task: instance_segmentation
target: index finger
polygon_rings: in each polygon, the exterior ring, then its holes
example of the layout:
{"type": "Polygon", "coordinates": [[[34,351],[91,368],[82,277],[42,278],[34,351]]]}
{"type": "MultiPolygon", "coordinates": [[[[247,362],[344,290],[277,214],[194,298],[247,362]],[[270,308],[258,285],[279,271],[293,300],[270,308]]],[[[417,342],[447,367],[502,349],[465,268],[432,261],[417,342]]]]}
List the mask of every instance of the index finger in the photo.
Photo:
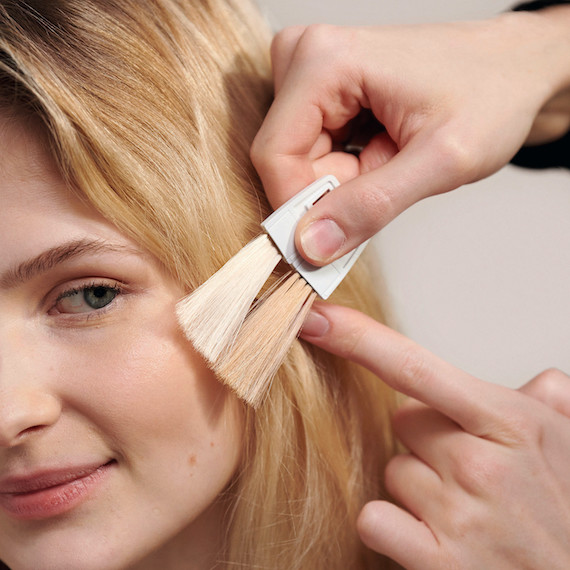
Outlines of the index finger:
{"type": "Polygon", "coordinates": [[[335,130],[344,126],[359,113],[366,98],[356,71],[347,63],[351,60],[345,55],[338,54],[337,46],[331,38],[330,28],[325,26],[313,26],[302,31],[290,56],[291,46],[287,55],[288,65],[282,78],[284,64],[278,64],[279,88],[274,101],[252,145],[251,159],[259,174],[272,205],[276,208],[298,191],[314,181],[315,177],[310,156],[311,150],[324,129],[335,130]]]}
{"type": "Polygon", "coordinates": [[[277,96],[253,142],[250,153],[252,161],[261,179],[271,205],[276,208],[283,204],[297,192],[315,181],[315,175],[310,157],[310,152],[322,132],[323,120],[322,113],[318,106],[305,102],[298,111],[293,111],[291,116],[288,110],[289,104],[281,104],[277,96]]]}
{"type": "Polygon", "coordinates": [[[453,366],[402,335],[359,312],[349,308],[318,302],[315,306],[317,312],[302,330],[302,337],[319,347],[360,364],[375,374],[394,389],[418,400],[439,411],[460,425],[465,431],[478,436],[496,436],[496,428],[504,417],[505,407],[513,394],[512,390],[485,382],[453,366]]]}

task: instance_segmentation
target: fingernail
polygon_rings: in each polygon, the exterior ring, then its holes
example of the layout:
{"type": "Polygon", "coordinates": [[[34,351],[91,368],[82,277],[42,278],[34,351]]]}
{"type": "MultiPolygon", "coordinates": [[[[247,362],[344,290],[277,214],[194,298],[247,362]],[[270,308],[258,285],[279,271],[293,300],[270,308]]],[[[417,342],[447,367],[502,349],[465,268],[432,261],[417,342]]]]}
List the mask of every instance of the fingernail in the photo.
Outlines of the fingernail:
{"type": "Polygon", "coordinates": [[[320,337],[326,334],[329,329],[329,321],[322,314],[312,310],[309,313],[303,324],[301,331],[301,336],[320,337]]]}
{"type": "Polygon", "coordinates": [[[339,226],[332,219],[322,219],[311,223],[302,232],[300,238],[300,243],[303,250],[308,257],[315,261],[326,263],[344,244],[346,240],[346,236],[339,226]]]}

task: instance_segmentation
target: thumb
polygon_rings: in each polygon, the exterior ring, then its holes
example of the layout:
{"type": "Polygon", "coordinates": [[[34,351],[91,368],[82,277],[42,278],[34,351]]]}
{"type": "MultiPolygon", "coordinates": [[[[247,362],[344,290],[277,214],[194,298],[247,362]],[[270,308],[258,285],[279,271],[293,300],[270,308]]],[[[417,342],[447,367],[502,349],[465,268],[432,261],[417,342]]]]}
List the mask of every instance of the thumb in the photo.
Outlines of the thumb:
{"type": "Polygon", "coordinates": [[[425,197],[449,191],[469,181],[473,171],[460,146],[452,144],[441,137],[432,137],[426,141],[423,135],[412,140],[386,163],[343,184],[317,202],[298,223],[295,238],[296,247],[304,258],[316,265],[325,265],[347,253],[371,237],[407,208],[425,197]]]}

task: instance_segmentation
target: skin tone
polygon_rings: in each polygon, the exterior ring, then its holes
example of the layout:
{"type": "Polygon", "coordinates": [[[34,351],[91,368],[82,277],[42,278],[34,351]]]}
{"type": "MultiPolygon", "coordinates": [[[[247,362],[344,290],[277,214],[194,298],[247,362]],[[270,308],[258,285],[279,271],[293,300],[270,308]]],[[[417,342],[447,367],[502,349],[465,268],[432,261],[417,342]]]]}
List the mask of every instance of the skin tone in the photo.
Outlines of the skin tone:
{"type": "Polygon", "coordinates": [[[287,28],[277,35],[271,48],[277,96],[253,144],[251,155],[271,203],[275,208],[318,177],[332,172],[344,184],[320,201],[298,223],[295,242],[302,256],[316,265],[326,264],[351,250],[377,232],[402,211],[423,198],[445,192],[490,175],[505,165],[525,142],[533,144],[554,140],[570,129],[570,6],[558,6],[536,12],[511,12],[486,21],[406,26],[345,27],[321,26],[287,28]],[[348,124],[364,109],[368,109],[387,131],[373,137],[358,157],[336,150],[335,141],[345,140],[348,124]]]}
{"type": "Polygon", "coordinates": [[[498,568],[508,570],[531,568],[565,569],[570,567],[570,456],[570,377],[557,370],[547,370],[517,391],[482,381],[450,365],[394,331],[351,309],[319,302],[303,328],[303,337],[318,346],[363,365],[410,399],[394,417],[394,431],[409,452],[392,458],[386,470],[386,486],[398,504],[379,501],[368,503],[360,514],[358,525],[362,539],[371,548],[388,556],[409,570],[421,570],[498,568]]]}
{"type": "Polygon", "coordinates": [[[231,480],[239,463],[243,423],[241,404],[211,374],[185,340],[176,323],[174,305],[184,292],[153,257],[71,193],[55,170],[32,121],[8,120],[4,115],[0,121],[0,234],[3,247],[0,262],[0,556],[13,570],[129,568],[210,569],[219,553],[223,505],[220,494],[231,480]]]}

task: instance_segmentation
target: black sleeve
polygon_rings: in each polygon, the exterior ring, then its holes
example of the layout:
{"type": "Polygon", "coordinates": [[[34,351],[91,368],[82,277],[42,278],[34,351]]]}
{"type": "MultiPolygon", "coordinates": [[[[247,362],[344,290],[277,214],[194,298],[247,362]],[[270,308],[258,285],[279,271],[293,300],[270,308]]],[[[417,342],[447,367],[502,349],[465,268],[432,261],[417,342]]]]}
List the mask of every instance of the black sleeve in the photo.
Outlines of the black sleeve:
{"type": "Polygon", "coordinates": [[[525,146],[521,148],[511,161],[512,164],[523,167],[540,169],[556,167],[561,167],[570,168],[570,132],[561,138],[553,142],[536,146],[525,146]]]}
{"type": "MultiPolygon", "coordinates": [[[[563,167],[570,168],[570,133],[567,133],[564,137],[553,142],[542,145],[522,147],[512,160],[512,164],[530,168],[538,168],[563,167]]],[[[535,1],[525,2],[514,7],[513,10],[518,11],[527,11],[538,10],[550,6],[566,4],[570,4],[570,0],[549,1],[547,0],[533,0],[535,1]]]]}
{"type": "Polygon", "coordinates": [[[534,0],[536,1],[525,2],[517,5],[512,9],[515,11],[527,11],[538,10],[550,6],[566,4],[570,4],[570,0],[560,0],[556,1],[540,0],[534,0]]]}

